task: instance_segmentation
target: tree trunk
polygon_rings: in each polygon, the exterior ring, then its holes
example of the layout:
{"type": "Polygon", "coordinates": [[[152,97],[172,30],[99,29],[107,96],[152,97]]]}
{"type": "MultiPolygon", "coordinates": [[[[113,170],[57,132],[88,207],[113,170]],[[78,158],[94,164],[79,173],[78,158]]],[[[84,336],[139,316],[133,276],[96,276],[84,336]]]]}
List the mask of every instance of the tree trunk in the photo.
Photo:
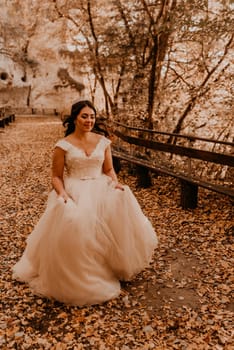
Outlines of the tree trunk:
{"type": "Polygon", "coordinates": [[[156,73],[157,63],[157,56],[158,48],[157,37],[155,37],[154,40],[154,44],[152,52],[152,61],[150,75],[149,79],[148,94],[148,107],[147,109],[149,128],[153,128],[152,121],[153,109],[154,105],[155,93],[155,87],[156,77],[157,71],[156,73]]]}

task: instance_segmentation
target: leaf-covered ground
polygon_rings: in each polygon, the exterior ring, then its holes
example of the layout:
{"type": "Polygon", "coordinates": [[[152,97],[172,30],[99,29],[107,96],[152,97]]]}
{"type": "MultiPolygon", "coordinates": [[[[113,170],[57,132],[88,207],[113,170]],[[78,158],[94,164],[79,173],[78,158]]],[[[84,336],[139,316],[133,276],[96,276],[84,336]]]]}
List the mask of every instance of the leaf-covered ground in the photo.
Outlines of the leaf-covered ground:
{"type": "Polygon", "coordinates": [[[78,308],[34,296],[27,285],[12,280],[11,268],[21,255],[25,246],[25,240],[45,208],[48,193],[50,189],[50,170],[53,145],[63,134],[60,121],[54,117],[18,117],[15,122],[0,132],[1,175],[1,233],[0,240],[1,262],[1,292],[0,349],[47,349],[54,350],[71,349],[78,350],[83,349],[114,350],[145,349],[168,350],[172,349],[189,350],[230,350],[234,348],[233,331],[233,302],[232,298],[233,284],[233,205],[230,199],[204,190],[199,190],[199,207],[194,210],[182,210],[179,205],[179,183],[174,179],[167,177],[155,177],[153,189],[137,189],[135,178],[127,173],[126,164],[118,177],[130,186],[140,203],[144,212],[151,220],[159,237],[160,243],[150,268],[141,273],[131,282],[123,284],[121,295],[116,299],[97,306],[78,308]]]}

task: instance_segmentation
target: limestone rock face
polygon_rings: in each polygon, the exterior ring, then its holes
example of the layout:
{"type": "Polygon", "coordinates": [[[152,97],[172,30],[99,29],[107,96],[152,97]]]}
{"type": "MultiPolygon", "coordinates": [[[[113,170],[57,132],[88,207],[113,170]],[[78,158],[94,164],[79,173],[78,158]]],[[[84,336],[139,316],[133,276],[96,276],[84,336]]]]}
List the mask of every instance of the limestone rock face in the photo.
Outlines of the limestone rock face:
{"type": "Polygon", "coordinates": [[[68,33],[64,19],[58,15],[55,10],[53,1],[42,0],[41,2],[30,0],[21,1],[17,0],[10,1],[4,0],[0,0],[1,6],[0,33],[0,106],[43,108],[55,108],[60,111],[69,108],[71,103],[81,98],[85,95],[85,87],[83,83],[83,78],[79,68],[79,64],[74,64],[74,59],[68,55],[64,55],[64,52],[68,51],[69,41],[68,33]]]}

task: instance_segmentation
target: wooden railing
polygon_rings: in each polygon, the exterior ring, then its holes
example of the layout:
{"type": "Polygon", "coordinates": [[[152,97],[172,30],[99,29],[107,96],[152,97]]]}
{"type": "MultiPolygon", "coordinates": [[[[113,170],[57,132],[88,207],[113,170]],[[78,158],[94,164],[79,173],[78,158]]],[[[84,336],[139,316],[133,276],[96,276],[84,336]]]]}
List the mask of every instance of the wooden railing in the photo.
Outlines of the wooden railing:
{"type": "Polygon", "coordinates": [[[60,114],[58,110],[54,108],[41,108],[21,107],[13,107],[7,106],[9,107],[0,107],[0,127],[3,128],[7,125],[8,125],[13,121],[15,120],[15,116],[18,115],[23,115],[27,116],[36,115],[34,116],[40,115],[47,116],[51,115],[60,116],[60,114]]]}
{"type": "Polygon", "coordinates": [[[0,109],[0,128],[6,128],[4,127],[8,125],[12,122],[15,121],[15,115],[14,113],[10,113],[6,111],[4,107],[3,107],[1,108],[0,109]]]}
{"type": "Polygon", "coordinates": [[[148,171],[165,174],[179,179],[181,184],[181,205],[184,209],[189,208],[196,208],[198,199],[198,188],[199,186],[234,198],[234,191],[233,184],[225,185],[218,183],[214,183],[208,179],[204,180],[194,174],[192,170],[192,160],[201,160],[203,167],[209,162],[228,167],[234,167],[234,142],[223,141],[187,135],[174,134],[147,129],[133,127],[117,122],[113,122],[113,132],[116,138],[113,144],[113,156],[117,159],[126,161],[135,164],[145,171],[140,171],[143,177],[148,175],[148,171]],[[187,160],[187,169],[180,170],[172,167],[172,160],[166,164],[160,164],[157,156],[150,154],[155,151],[169,154],[172,156],[179,155],[183,160],[185,156],[187,160]],[[190,145],[197,142],[203,142],[207,145],[208,143],[213,144],[212,148],[223,147],[226,151],[219,152],[212,150],[204,150],[190,145]],[[186,139],[190,146],[179,145],[175,142],[185,143],[186,139]],[[164,140],[157,141],[159,138],[164,140]]]}

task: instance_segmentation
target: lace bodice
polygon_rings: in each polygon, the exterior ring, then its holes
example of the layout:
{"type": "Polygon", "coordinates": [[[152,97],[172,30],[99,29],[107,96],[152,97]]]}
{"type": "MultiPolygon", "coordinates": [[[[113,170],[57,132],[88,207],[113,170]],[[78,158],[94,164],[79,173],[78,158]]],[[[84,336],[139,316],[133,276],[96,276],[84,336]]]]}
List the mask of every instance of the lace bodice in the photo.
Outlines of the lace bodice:
{"type": "Polygon", "coordinates": [[[69,142],[64,139],[60,140],[56,143],[55,147],[59,147],[66,151],[65,156],[65,167],[67,176],[69,177],[81,179],[93,179],[98,177],[102,175],[102,167],[104,159],[105,150],[107,146],[112,142],[103,136],[99,140],[95,148],[90,155],[86,155],[85,151],[78,147],[73,145],[69,142]]]}

